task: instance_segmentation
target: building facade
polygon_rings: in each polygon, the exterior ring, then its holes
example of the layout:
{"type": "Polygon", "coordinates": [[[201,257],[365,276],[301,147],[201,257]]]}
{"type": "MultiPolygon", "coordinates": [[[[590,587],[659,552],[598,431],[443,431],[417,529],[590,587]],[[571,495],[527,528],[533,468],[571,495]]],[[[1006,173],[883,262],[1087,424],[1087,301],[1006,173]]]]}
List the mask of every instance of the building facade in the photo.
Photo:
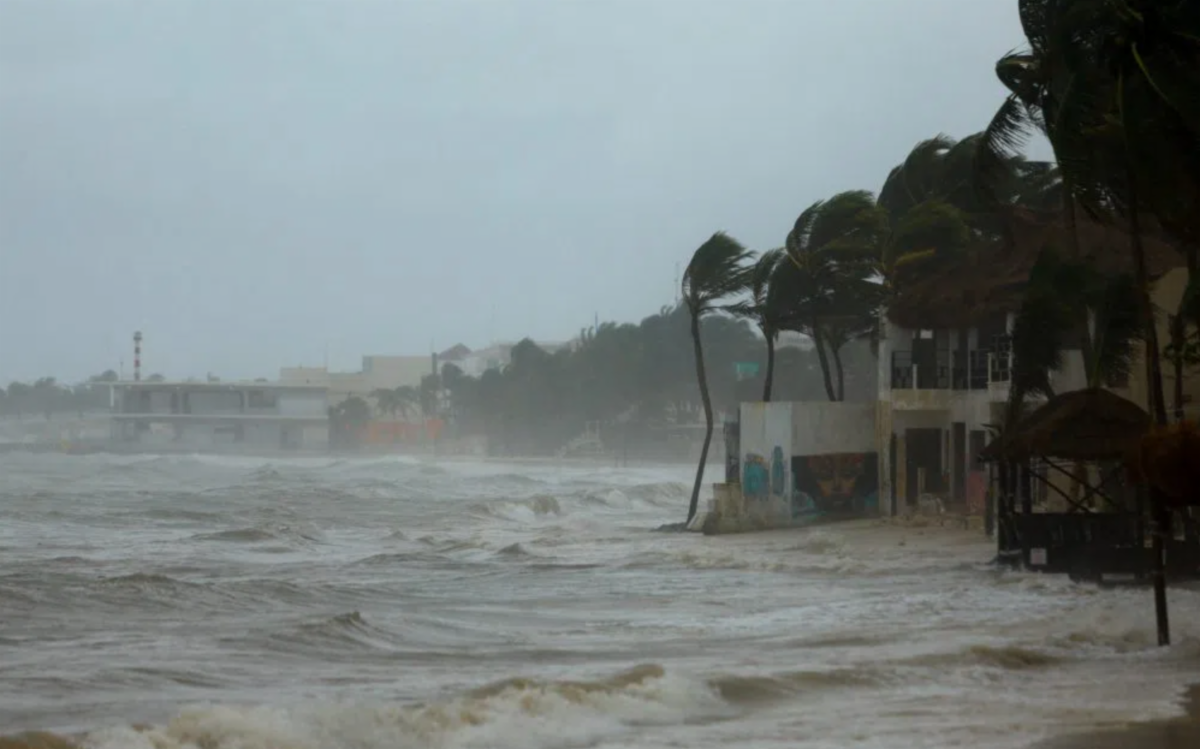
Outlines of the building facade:
{"type": "MultiPolygon", "coordinates": [[[[1012,356],[1008,341],[1016,313],[1000,312],[970,328],[909,330],[884,319],[878,357],[878,400],[876,408],[876,440],[880,463],[881,498],[898,511],[917,502],[922,495],[931,495],[974,513],[983,512],[986,489],[985,470],[977,456],[991,439],[990,428],[1001,423],[1011,387],[1012,356]]],[[[1164,273],[1152,288],[1152,301],[1159,313],[1157,330],[1160,347],[1165,347],[1170,338],[1166,311],[1177,309],[1187,283],[1186,270],[1181,268],[1164,273]]],[[[1085,388],[1088,380],[1082,351],[1077,347],[1064,350],[1060,370],[1050,373],[1050,382],[1056,393],[1085,388]]],[[[1144,407],[1148,403],[1143,347],[1127,381],[1107,389],[1144,407]]],[[[1185,374],[1182,381],[1186,414],[1196,415],[1195,400],[1200,382],[1185,374]]],[[[1174,378],[1167,360],[1163,358],[1163,382],[1168,411],[1172,410],[1174,378]]]]}
{"type": "Polygon", "coordinates": [[[110,438],[121,446],[206,451],[272,451],[323,450],[328,447],[329,429],[326,387],[307,384],[140,381],[114,384],[114,410],[111,416],[110,438]]]}

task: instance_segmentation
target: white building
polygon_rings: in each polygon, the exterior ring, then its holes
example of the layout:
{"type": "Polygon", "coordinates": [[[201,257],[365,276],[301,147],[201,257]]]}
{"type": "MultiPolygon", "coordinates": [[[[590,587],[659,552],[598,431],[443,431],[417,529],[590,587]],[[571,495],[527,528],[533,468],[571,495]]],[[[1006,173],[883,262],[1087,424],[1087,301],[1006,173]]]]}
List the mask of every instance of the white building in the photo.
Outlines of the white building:
{"type": "Polygon", "coordinates": [[[328,445],[328,419],[326,390],[323,386],[264,383],[140,381],[114,384],[114,411],[111,417],[111,438],[124,445],[195,450],[324,450],[328,445]]]}
{"type": "MultiPolygon", "coordinates": [[[[969,511],[982,512],[986,489],[984,467],[976,458],[990,438],[988,426],[1001,424],[1010,389],[1011,356],[1008,340],[1027,278],[1041,246],[1067,246],[1057,225],[1032,227],[1040,233],[1013,252],[928,281],[901,316],[907,321],[960,321],[960,327],[909,329],[884,319],[878,354],[878,393],[876,435],[880,465],[881,507],[901,509],[928,492],[946,501],[965,503],[969,511]]],[[[1182,257],[1161,243],[1146,240],[1149,273],[1154,282],[1152,297],[1156,309],[1175,312],[1188,281],[1182,257]]],[[[1131,272],[1127,235],[1119,230],[1081,227],[1081,248],[1086,262],[1109,273],[1131,272]]],[[[1049,375],[1055,394],[1087,387],[1088,380],[1080,345],[1064,348],[1061,368],[1049,375]]],[[[1129,381],[1109,389],[1142,406],[1147,402],[1143,364],[1135,361],[1129,381]]],[[[1159,315],[1158,338],[1163,347],[1170,340],[1165,313],[1159,315]]],[[[1194,380],[1184,382],[1185,398],[1198,385],[1194,380]]],[[[1164,388],[1170,392],[1174,380],[1164,376],[1164,388]]]]}

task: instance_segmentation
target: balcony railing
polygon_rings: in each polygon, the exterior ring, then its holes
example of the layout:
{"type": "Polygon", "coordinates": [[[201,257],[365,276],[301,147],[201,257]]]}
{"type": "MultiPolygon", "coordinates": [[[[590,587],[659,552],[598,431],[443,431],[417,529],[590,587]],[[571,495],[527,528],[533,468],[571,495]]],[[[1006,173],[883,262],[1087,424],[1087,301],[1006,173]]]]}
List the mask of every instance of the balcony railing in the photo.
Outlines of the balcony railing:
{"type": "Polygon", "coordinates": [[[891,389],[927,389],[986,390],[991,383],[1007,382],[1010,376],[1009,357],[1007,351],[1000,355],[988,350],[977,350],[968,352],[939,350],[933,358],[926,357],[924,361],[914,360],[913,351],[903,350],[892,352],[891,389]]]}

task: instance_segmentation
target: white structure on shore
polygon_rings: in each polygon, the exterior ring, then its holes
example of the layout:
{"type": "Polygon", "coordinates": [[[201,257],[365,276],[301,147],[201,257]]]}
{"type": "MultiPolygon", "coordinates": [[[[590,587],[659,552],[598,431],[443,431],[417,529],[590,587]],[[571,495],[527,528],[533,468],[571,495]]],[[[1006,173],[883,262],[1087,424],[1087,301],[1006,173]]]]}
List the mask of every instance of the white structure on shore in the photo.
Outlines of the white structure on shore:
{"type": "Polygon", "coordinates": [[[171,449],[271,451],[280,450],[322,450],[328,447],[329,429],[326,388],[320,385],[267,383],[139,381],[114,383],[115,404],[111,419],[111,437],[117,443],[131,447],[171,449]]]}

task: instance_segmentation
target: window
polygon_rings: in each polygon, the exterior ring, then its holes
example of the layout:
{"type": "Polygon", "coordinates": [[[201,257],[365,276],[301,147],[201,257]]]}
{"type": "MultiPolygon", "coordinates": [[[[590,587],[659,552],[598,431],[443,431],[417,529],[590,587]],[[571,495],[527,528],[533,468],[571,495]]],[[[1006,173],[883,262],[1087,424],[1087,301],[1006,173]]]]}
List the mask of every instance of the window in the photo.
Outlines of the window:
{"type": "Polygon", "coordinates": [[[277,404],[276,393],[267,391],[253,390],[248,392],[248,401],[247,406],[251,409],[274,409],[277,404]]]}

